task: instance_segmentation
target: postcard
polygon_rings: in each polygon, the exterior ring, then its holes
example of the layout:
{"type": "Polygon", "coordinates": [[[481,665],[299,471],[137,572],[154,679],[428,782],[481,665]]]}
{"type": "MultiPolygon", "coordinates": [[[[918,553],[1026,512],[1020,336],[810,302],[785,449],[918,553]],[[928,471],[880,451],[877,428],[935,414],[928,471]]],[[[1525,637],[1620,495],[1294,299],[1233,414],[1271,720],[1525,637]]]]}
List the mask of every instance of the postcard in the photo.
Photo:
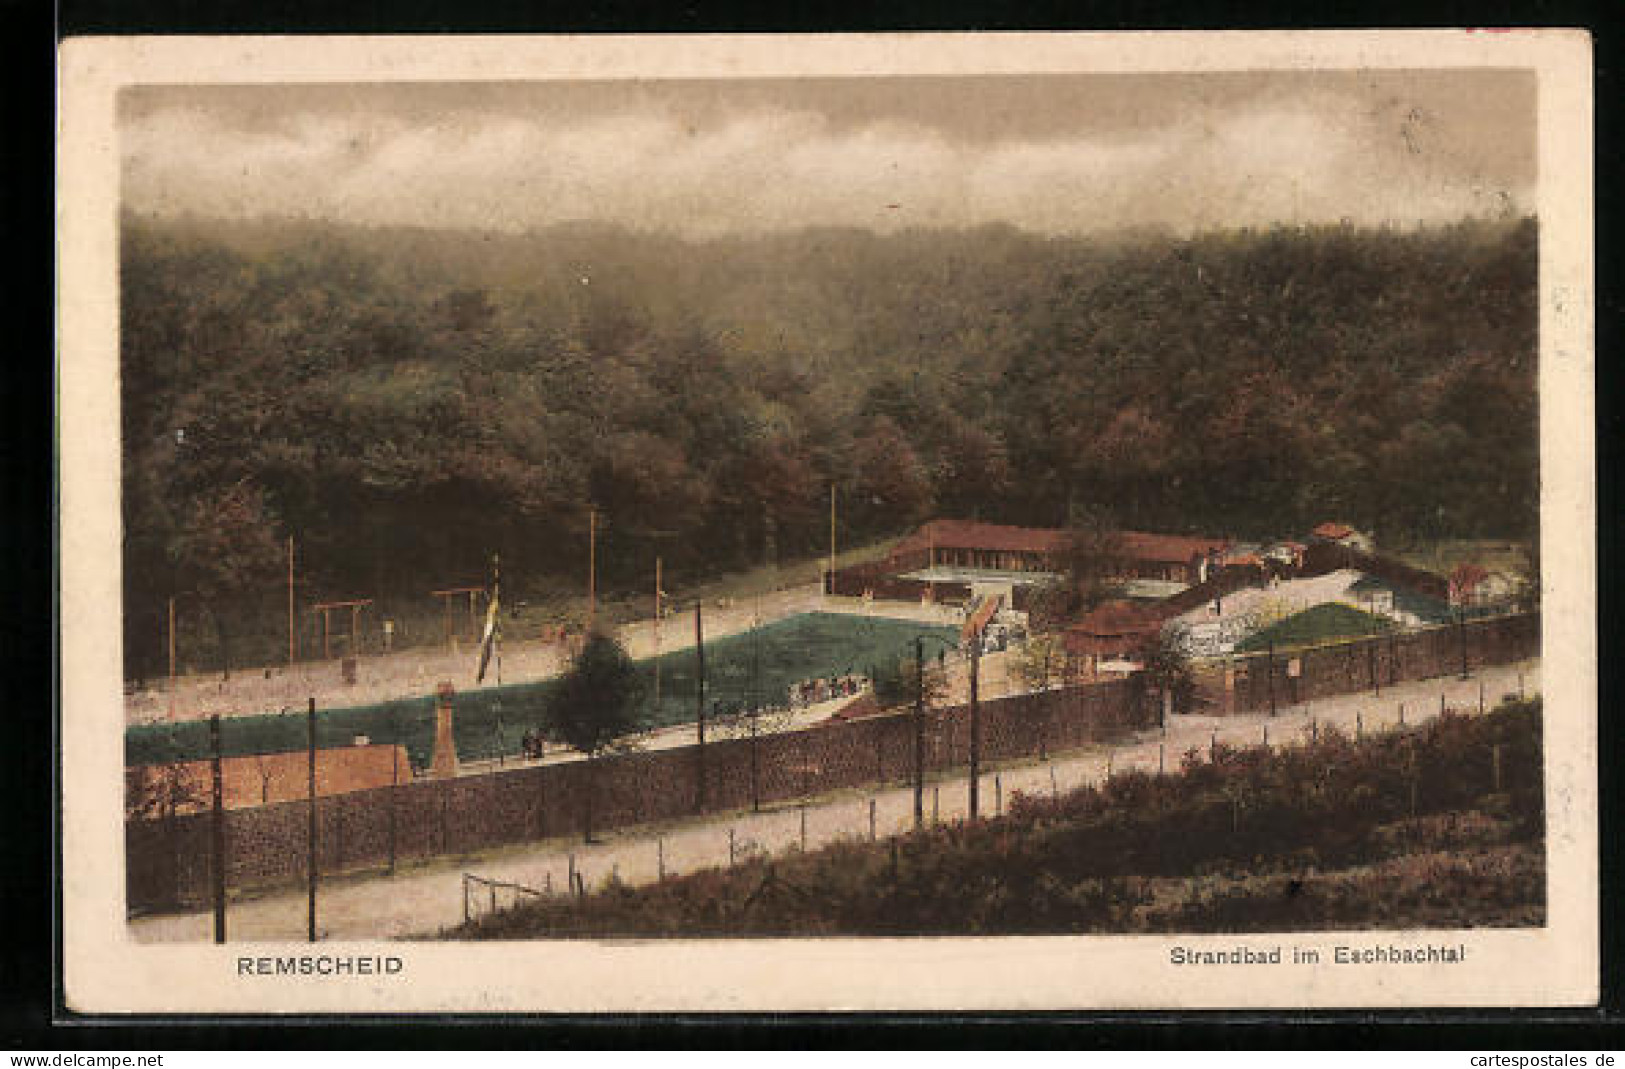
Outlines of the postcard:
{"type": "Polygon", "coordinates": [[[778,1012],[1588,1006],[1599,997],[1590,39],[1580,30],[602,37],[84,38],[62,45],[58,224],[62,917],[65,1008],[81,1014],[778,1012]]]}

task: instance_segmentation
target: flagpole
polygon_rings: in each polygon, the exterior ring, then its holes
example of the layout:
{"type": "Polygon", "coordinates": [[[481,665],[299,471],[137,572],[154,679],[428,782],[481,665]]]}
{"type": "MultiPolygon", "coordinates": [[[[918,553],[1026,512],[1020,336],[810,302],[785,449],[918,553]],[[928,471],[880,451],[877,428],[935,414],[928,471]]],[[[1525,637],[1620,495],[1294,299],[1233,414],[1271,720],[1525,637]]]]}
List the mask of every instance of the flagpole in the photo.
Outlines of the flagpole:
{"type": "Polygon", "coordinates": [[[502,682],[502,666],[500,636],[501,632],[500,621],[500,553],[493,553],[493,588],[492,603],[496,608],[494,618],[492,642],[496,668],[496,683],[499,688],[502,682]]]}

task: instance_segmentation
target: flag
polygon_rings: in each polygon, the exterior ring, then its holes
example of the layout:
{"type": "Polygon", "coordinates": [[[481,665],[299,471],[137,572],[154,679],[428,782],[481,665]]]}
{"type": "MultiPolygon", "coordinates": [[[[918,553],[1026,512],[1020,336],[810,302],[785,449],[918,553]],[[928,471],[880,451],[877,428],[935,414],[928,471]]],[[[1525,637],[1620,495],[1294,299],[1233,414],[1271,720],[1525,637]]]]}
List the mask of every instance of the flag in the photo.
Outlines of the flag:
{"type": "Polygon", "coordinates": [[[492,595],[489,603],[485,625],[481,642],[480,657],[476,683],[483,682],[496,643],[499,615],[499,595],[494,585],[492,595]]]}

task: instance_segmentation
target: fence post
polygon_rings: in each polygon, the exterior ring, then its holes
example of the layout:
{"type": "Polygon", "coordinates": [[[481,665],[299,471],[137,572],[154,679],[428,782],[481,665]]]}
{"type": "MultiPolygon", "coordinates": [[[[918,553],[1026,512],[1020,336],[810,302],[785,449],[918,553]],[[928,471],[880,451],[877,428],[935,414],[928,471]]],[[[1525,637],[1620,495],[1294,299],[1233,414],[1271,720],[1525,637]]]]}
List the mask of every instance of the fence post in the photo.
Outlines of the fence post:
{"type": "Polygon", "coordinates": [[[1002,815],[1002,776],[996,773],[995,778],[995,799],[996,805],[995,810],[996,816],[1002,815]]]}
{"type": "Polygon", "coordinates": [[[1485,711],[1485,693],[1484,682],[1481,676],[1479,681],[1478,690],[1478,700],[1479,714],[1483,715],[1485,711]]]}
{"type": "Polygon", "coordinates": [[[1517,677],[1518,679],[1518,694],[1520,702],[1525,699],[1524,678],[1524,673],[1520,670],[1517,677]]]}
{"type": "Polygon", "coordinates": [[[1058,787],[1055,769],[1053,763],[1049,767],[1049,774],[1052,790],[1052,798],[1058,798],[1058,787]]]}
{"type": "Polygon", "coordinates": [[[1210,743],[1210,763],[1216,759],[1217,734],[1215,729],[1211,734],[1210,743]]]}
{"type": "Polygon", "coordinates": [[[806,853],[807,840],[806,807],[804,804],[800,808],[800,847],[802,852],[806,853]]]}
{"type": "Polygon", "coordinates": [[[933,785],[932,792],[932,820],[933,826],[940,822],[940,785],[933,785]]]}
{"type": "Polygon", "coordinates": [[[1158,776],[1161,777],[1164,775],[1165,767],[1165,743],[1159,743],[1158,776]]]}
{"type": "Polygon", "coordinates": [[[1363,737],[1363,711],[1357,709],[1356,714],[1356,742],[1360,741],[1363,737]]]}
{"type": "Polygon", "coordinates": [[[1405,707],[1403,702],[1398,703],[1398,726],[1403,729],[1405,725],[1405,707]]]}
{"type": "Polygon", "coordinates": [[[572,851],[568,856],[567,882],[569,889],[573,891],[575,889],[577,873],[576,862],[575,856],[572,851]]]}
{"type": "Polygon", "coordinates": [[[657,835],[657,878],[659,882],[664,882],[665,876],[663,837],[657,835]]]}
{"type": "Polygon", "coordinates": [[[493,914],[497,912],[497,886],[494,881],[488,884],[490,903],[490,912],[493,914]]]}
{"type": "Polygon", "coordinates": [[[728,833],[728,842],[729,846],[728,850],[729,862],[730,869],[735,863],[735,832],[734,828],[730,827],[728,833]]]}
{"type": "Polygon", "coordinates": [[[464,873],[462,878],[463,908],[463,916],[465,926],[470,920],[469,889],[469,878],[468,874],[464,873]]]}
{"type": "Polygon", "coordinates": [[[1262,732],[1262,746],[1268,749],[1269,743],[1269,728],[1267,723],[1263,725],[1262,732]]]}
{"type": "Polygon", "coordinates": [[[869,799],[869,829],[871,841],[876,840],[876,802],[874,798],[869,799]]]}

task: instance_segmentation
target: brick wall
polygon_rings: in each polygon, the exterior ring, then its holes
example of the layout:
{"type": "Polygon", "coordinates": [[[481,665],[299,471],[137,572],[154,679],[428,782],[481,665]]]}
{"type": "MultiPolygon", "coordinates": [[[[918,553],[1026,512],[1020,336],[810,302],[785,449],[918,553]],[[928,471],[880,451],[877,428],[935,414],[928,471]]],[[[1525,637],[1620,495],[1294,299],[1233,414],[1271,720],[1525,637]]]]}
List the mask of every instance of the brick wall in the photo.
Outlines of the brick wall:
{"type": "MultiPolygon", "coordinates": [[[[692,815],[701,809],[698,789],[703,759],[706,812],[744,808],[751,804],[751,739],[731,739],[694,747],[611,755],[587,762],[534,766],[448,780],[425,780],[322,798],[318,802],[318,862],[321,873],[383,867],[393,852],[397,859],[453,854],[581,832],[590,776],[593,828],[607,829],[692,815]]],[[[912,781],[914,718],[902,711],[800,730],[756,739],[756,788],[764,804],[842,788],[902,785],[912,781]]],[[[992,762],[1070,748],[1147,724],[1153,715],[1126,680],[983,702],[983,761],[992,762]]],[[[126,823],[127,902],[136,909],[202,903],[209,891],[210,813],[126,823]]],[[[303,800],[226,812],[227,885],[238,888],[297,883],[305,878],[309,809],[303,800]]],[[[959,706],[929,713],[925,735],[925,765],[933,773],[967,766],[970,736],[969,708],[959,706]]]]}

